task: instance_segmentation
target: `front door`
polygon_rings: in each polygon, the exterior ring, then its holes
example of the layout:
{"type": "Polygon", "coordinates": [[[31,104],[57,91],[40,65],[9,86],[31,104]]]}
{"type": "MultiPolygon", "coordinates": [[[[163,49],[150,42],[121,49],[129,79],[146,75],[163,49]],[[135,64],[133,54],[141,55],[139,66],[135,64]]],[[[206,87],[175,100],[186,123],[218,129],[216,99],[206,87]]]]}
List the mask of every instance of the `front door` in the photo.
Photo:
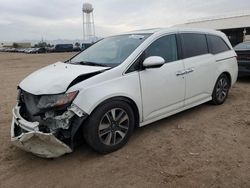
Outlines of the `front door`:
{"type": "Polygon", "coordinates": [[[140,75],[141,88],[143,108],[143,120],[146,121],[165,115],[170,112],[178,109],[184,107],[185,87],[185,78],[182,74],[184,70],[184,64],[182,60],[178,60],[177,44],[176,39],[176,34],[161,37],[154,42],[145,50],[144,54],[144,58],[152,56],[159,56],[165,59],[166,63],[162,66],[158,68],[150,68],[140,71],[139,75],[140,75]]]}

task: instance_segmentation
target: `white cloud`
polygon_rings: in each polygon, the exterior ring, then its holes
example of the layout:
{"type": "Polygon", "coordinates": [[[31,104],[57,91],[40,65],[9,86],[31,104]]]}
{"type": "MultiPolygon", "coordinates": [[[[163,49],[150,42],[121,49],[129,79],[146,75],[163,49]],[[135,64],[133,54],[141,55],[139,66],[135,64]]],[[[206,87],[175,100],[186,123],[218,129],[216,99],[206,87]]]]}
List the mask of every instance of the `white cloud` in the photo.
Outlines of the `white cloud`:
{"type": "MultiPolygon", "coordinates": [[[[149,0],[89,0],[94,6],[94,11],[96,27],[96,31],[99,36],[105,36],[131,30],[156,27],[165,27],[185,22],[191,19],[216,15],[234,11],[244,10],[246,7],[250,7],[250,0],[209,0],[211,1],[203,0],[159,0],[155,1],[149,0]]],[[[79,0],[70,1],[68,0],[45,0],[41,1],[33,0],[0,0],[0,41],[10,41],[26,39],[40,39],[42,35],[47,39],[55,39],[60,38],[71,39],[82,38],[82,20],[81,9],[83,1],[79,0]]]]}

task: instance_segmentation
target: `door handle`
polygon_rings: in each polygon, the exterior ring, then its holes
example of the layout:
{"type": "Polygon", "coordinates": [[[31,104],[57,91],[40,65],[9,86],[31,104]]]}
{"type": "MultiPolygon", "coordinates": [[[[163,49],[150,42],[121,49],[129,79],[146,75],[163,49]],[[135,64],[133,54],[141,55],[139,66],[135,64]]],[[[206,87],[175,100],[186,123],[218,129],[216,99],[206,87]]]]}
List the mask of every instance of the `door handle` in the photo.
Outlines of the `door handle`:
{"type": "Polygon", "coordinates": [[[195,69],[191,68],[186,70],[186,74],[194,72],[194,70],[195,69]]]}
{"type": "Polygon", "coordinates": [[[187,69],[183,71],[178,71],[176,74],[176,76],[180,76],[194,72],[194,69],[192,68],[188,69],[187,69]]]}
{"type": "Polygon", "coordinates": [[[178,71],[176,74],[176,76],[181,76],[186,74],[186,71],[178,71]]]}

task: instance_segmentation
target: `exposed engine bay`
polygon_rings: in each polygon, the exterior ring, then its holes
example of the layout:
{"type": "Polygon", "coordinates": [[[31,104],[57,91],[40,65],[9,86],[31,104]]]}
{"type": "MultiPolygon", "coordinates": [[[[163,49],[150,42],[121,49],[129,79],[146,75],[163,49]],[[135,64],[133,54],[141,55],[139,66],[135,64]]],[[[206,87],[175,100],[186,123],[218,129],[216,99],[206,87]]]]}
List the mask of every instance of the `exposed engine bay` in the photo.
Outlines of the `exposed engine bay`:
{"type": "Polygon", "coordinates": [[[66,153],[72,152],[76,138],[76,134],[79,128],[87,116],[82,110],[72,103],[78,92],[74,92],[65,94],[51,95],[44,95],[40,96],[31,94],[22,90],[19,90],[18,103],[13,111],[12,134],[12,140],[14,144],[41,157],[50,158],[58,157],[66,153]]]}
{"type": "Polygon", "coordinates": [[[19,84],[18,89],[17,104],[13,110],[13,118],[11,126],[11,139],[13,144],[26,151],[31,152],[41,157],[50,158],[58,157],[66,153],[72,152],[74,148],[82,139],[81,125],[88,116],[88,114],[83,111],[76,104],[72,103],[79,93],[78,89],[77,91],[66,92],[70,88],[110,69],[110,67],[94,66],[71,64],[60,62],[45,67],[33,73],[27,77],[19,84]]]}

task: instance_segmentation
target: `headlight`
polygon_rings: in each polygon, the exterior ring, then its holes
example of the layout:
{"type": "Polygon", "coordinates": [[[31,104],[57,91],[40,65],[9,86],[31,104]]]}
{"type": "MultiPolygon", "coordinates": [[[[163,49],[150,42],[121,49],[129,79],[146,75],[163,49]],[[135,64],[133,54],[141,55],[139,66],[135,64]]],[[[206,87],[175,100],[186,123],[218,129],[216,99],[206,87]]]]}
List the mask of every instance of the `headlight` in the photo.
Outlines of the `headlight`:
{"type": "Polygon", "coordinates": [[[69,106],[73,100],[74,100],[78,93],[78,91],[76,91],[74,92],[64,94],[54,95],[45,95],[41,97],[38,103],[37,107],[40,109],[46,109],[58,107],[57,108],[68,106],[69,106]]]}

